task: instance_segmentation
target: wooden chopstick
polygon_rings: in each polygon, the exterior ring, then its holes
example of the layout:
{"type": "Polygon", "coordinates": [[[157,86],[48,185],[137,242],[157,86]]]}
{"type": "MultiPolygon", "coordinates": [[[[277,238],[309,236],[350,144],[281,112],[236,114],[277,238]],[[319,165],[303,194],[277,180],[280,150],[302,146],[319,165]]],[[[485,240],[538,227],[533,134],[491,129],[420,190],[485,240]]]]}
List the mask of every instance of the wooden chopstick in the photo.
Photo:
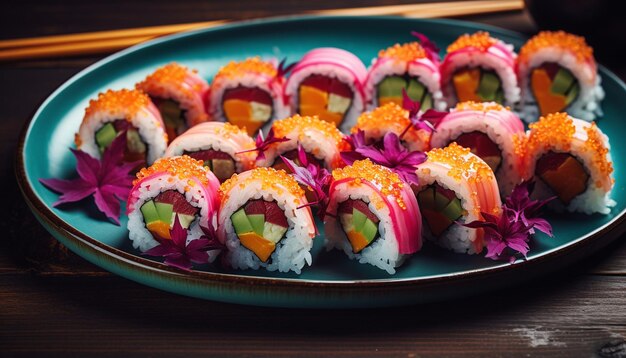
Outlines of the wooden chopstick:
{"type": "MultiPolygon", "coordinates": [[[[212,21],[117,30],[21,39],[6,40],[0,41],[0,61],[49,57],[83,55],[112,52],[146,41],[153,38],[179,32],[202,28],[214,27],[229,22],[228,20],[216,20],[212,21]]],[[[412,18],[426,18],[470,15],[475,14],[522,10],[524,5],[522,0],[478,0],[474,1],[461,1],[369,7],[312,11],[307,14],[324,15],[373,16],[371,15],[396,15],[412,18]]]]}

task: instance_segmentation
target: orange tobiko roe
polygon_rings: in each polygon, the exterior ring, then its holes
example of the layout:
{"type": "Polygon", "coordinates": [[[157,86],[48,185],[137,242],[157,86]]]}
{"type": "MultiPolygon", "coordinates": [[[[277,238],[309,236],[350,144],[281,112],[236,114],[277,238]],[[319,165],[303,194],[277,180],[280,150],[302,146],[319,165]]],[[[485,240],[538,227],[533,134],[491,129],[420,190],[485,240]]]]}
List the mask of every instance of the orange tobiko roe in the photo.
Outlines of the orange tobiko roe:
{"type": "Polygon", "coordinates": [[[593,55],[593,49],[588,45],[583,37],[567,33],[563,31],[542,31],[527,41],[525,45],[521,48],[519,53],[518,62],[523,63],[528,63],[531,57],[538,51],[548,47],[558,47],[573,53],[579,62],[587,62],[591,63],[595,62],[593,55]]]}
{"type": "Polygon", "coordinates": [[[464,34],[458,37],[453,43],[449,45],[447,49],[447,53],[451,53],[464,48],[471,47],[475,48],[481,51],[486,51],[490,47],[498,42],[498,39],[492,38],[488,32],[479,31],[473,34],[464,34]]]}
{"type": "Polygon", "coordinates": [[[85,111],[85,117],[88,117],[97,112],[110,112],[119,108],[124,108],[130,116],[124,119],[130,122],[135,114],[141,109],[149,105],[150,101],[149,97],[144,93],[138,90],[123,89],[114,91],[109,89],[105,92],[99,93],[97,98],[90,100],[89,104],[85,111]]]}
{"type": "Polygon", "coordinates": [[[400,44],[396,44],[383,50],[379,51],[378,58],[391,58],[399,60],[408,62],[413,61],[427,57],[427,54],[423,47],[417,42],[409,42],[411,43],[400,44]]]}
{"type": "Polygon", "coordinates": [[[171,175],[176,177],[182,180],[186,179],[190,179],[188,183],[190,187],[196,184],[191,179],[199,180],[204,185],[208,185],[208,180],[207,175],[208,169],[203,165],[203,161],[194,159],[184,154],[183,156],[160,158],[152,165],[150,167],[141,169],[136,175],[137,179],[133,180],[133,186],[143,179],[157,173],[163,172],[167,172],[171,175]]]}
{"type": "MultiPolygon", "coordinates": [[[[233,190],[243,189],[253,183],[260,181],[262,191],[270,190],[281,192],[285,190],[294,197],[301,198],[306,194],[294,177],[288,174],[283,170],[279,170],[269,167],[259,167],[246,172],[246,176],[235,174],[229,179],[222,183],[219,189],[220,197],[223,203],[233,190]]],[[[300,199],[295,199],[297,205],[300,205],[300,199]]]]}

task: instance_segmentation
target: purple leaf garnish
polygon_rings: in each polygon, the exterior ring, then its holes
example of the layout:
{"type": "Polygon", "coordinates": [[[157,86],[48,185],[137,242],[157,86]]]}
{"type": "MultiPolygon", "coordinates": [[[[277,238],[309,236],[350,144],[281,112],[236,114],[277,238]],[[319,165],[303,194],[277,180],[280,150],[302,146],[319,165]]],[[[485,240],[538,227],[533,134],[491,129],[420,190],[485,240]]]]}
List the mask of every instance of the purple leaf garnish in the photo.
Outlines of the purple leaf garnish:
{"type": "Polygon", "coordinates": [[[315,200],[301,206],[302,207],[317,205],[319,209],[318,214],[323,221],[326,212],[326,208],[328,204],[328,191],[331,180],[331,175],[327,169],[319,166],[318,163],[308,161],[307,155],[302,146],[298,143],[298,160],[301,166],[295,162],[283,156],[281,158],[285,164],[290,170],[295,179],[302,185],[307,187],[315,196],[315,200]]]}
{"type": "Polygon", "coordinates": [[[61,194],[60,198],[52,205],[56,207],[65,203],[76,202],[93,195],[97,208],[116,224],[119,225],[120,209],[120,200],[126,200],[132,187],[133,176],[129,173],[138,166],[139,162],[125,163],[123,159],[126,146],[126,132],[122,131],[104,152],[101,161],[84,152],[70,148],[76,159],[76,168],[79,178],[69,180],[53,179],[38,179],[41,183],[50,189],[61,194]]]}
{"type": "Polygon", "coordinates": [[[437,45],[433,42],[425,35],[421,33],[415,31],[411,31],[411,35],[417,38],[423,48],[426,52],[428,58],[433,61],[439,62],[440,58],[439,54],[440,50],[437,45]]]}
{"type": "Polygon", "coordinates": [[[165,257],[164,264],[181,269],[186,271],[190,271],[194,264],[200,264],[207,263],[209,257],[207,251],[224,248],[215,237],[215,233],[214,229],[201,227],[205,234],[199,238],[187,242],[188,231],[181,226],[178,215],[175,215],[174,225],[170,231],[170,235],[171,239],[161,239],[158,245],[142,253],[144,255],[156,257],[165,257]]]}
{"type": "Polygon", "coordinates": [[[404,130],[400,136],[401,139],[408,131],[412,127],[418,130],[422,129],[432,133],[432,132],[436,131],[436,127],[441,120],[447,115],[447,112],[437,111],[430,108],[420,115],[420,109],[421,105],[419,101],[413,101],[408,95],[405,89],[402,89],[403,99],[403,108],[409,112],[409,117],[410,123],[404,130]]]}
{"type": "Polygon", "coordinates": [[[267,151],[272,144],[288,141],[291,139],[285,137],[275,138],[274,130],[275,129],[271,128],[268,134],[267,138],[264,138],[262,131],[260,130],[255,140],[256,144],[255,148],[248,150],[235,153],[237,154],[244,153],[248,152],[257,151],[258,153],[256,160],[265,160],[265,151],[267,151]]]}
{"type": "Polygon", "coordinates": [[[371,145],[354,146],[352,151],[345,152],[341,152],[341,157],[348,165],[352,165],[356,160],[361,160],[368,158],[375,163],[386,167],[397,173],[403,180],[410,184],[418,184],[418,179],[415,172],[416,166],[422,163],[426,160],[426,154],[419,151],[415,151],[411,152],[400,143],[400,139],[394,132],[387,132],[383,138],[382,147],[371,145]]]}
{"type": "Polygon", "coordinates": [[[298,62],[294,62],[288,65],[286,65],[287,58],[285,57],[278,65],[276,77],[279,78],[284,77],[294,68],[297,63],[298,62]]]}
{"type": "Polygon", "coordinates": [[[534,188],[534,184],[531,180],[517,185],[511,194],[506,199],[502,207],[502,212],[500,217],[486,213],[481,213],[485,221],[475,221],[468,223],[461,223],[461,225],[471,228],[483,228],[487,245],[487,252],[486,257],[495,260],[508,260],[512,263],[516,258],[515,254],[521,254],[526,260],[529,249],[528,243],[531,235],[535,233],[535,229],[543,232],[552,237],[552,227],[546,219],[538,217],[539,211],[545,204],[555,198],[550,198],[546,200],[530,200],[530,195],[534,188]]]}

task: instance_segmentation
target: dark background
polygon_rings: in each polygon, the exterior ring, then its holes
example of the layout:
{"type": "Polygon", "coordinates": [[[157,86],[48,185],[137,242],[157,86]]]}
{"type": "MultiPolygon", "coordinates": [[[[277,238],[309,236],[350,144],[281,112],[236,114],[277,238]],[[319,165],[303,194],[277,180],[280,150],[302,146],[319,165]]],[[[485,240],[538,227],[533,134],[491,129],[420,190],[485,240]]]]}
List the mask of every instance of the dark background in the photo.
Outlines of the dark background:
{"type": "MultiPolygon", "coordinates": [[[[565,356],[626,356],[626,246],[621,239],[580,264],[536,281],[490,294],[455,301],[401,308],[340,311],[289,310],[239,306],[187,298],[149,288],[115,276],[91,265],[59,245],[36,221],[22,200],[14,178],[13,165],[19,132],[41,101],[52,91],[76,73],[104,55],[0,63],[0,144],[0,167],[4,204],[0,209],[0,350],[0,356],[45,355],[80,356],[135,356],[277,355],[430,356],[434,355],[565,356]]],[[[0,13],[0,35],[2,39],[222,19],[244,19],[294,13],[300,11],[326,8],[394,4],[400,2],[327,0],[313,2],[293,1],[133,1],[25,1],[6,4],[0,13]]],[[[538,29],[527,13],[516,12],[463,18],[530,34],[538,29]]],[[[615,54],[615,43],[606,43],[593,37],[600,62],[607,64],[623,78],[626,69],[615,54]]],[[[580,21],[577,33],[584,33],[590,26],[580,21]]],[[[555,21],[564,17],[563,13],[552,11],[555,21]]],[[[571,0],[569,12],[581,3],[571,0]]],[[[593,1],[599,6],[605,6],[603,1],[593,1]]]]}

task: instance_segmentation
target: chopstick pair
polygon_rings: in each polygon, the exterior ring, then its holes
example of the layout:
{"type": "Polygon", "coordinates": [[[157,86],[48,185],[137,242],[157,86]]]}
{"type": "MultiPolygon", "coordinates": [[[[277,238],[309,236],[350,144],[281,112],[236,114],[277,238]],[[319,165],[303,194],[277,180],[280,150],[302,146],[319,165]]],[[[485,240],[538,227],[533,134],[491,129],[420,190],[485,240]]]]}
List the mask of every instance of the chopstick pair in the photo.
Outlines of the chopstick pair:
{"type": "MultiPolygon", "coordinates": [[[[157,37],[190,30],[214,27],[230,22],[228,19],[211,21],[116,30],[21,39],[6,40],[0,41],[0,61],[56,57],[107,53],[122,49],[157,37]]],[[[448,17],[519,10],[523,9],[523,0],[476,0],[474,1],[461,1],[415,4],[368,7],[325,10],[313,11],[305,13],[311,15],[353,16],[396,15],[409,18],[425,18],[448,17]]]]}

